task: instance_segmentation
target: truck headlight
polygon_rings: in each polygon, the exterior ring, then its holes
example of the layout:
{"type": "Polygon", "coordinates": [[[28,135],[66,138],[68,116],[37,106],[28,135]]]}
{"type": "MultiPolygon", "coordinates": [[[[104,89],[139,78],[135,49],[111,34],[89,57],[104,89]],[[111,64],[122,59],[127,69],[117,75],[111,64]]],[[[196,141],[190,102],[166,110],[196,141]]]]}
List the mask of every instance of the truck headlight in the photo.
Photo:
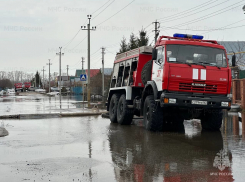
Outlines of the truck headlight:
{"type": "Polygon", "coordinates": [[[174,103],[172,104],[176,103],[176,99],[170,98],[169,99],[169,103],[174,103]]]}
{"type": "Polygon", "coordinates": [[[221,102],[221,106],[224,107],[228,107],[229,106],[229,102],[221,102]]]}

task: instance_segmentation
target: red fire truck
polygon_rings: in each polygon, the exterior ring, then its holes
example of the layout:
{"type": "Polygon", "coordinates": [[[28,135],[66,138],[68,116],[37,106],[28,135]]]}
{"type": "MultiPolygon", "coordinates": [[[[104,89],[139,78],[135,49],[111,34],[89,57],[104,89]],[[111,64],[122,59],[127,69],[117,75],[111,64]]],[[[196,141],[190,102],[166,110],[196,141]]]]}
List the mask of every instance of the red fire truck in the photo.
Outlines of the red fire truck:
{"type": "Polygon", "coordinates": [[[184,119],[189,119],[196,118],[201,119],[202,128],[208,130],[219,130],[222,123],[222,109],[230,110],[231,100],[226,96],[230,93],[231,85],[231,71],[228,65],[228,61],[225,48],[217,43],[215,40],[203,40],[203,36],[183,34],[174,34],[174,37],[164,36],[159,37],[154,48],[147,46],[142,47],[123,53],[117,55],[115,59],[112,78],[108,98],[107,108],[111,122],[124,125],[131,124],[134,115],[143,116],[145,128],[152,131],[160,131],[178,127],[178,123],[183,123],[184,119]]]}
{"type": "Polygon", "coordinates": [[[14,85],[15,87],[15,91],[18,91],[19,90],[23,92],[23,89],[29,89],[31,86],[31,82],[24,82],[24,84],[20,83],[15,83],[14,85]]]}
{"type": "Polygon", "coordinates": [[[23,87],[22,83],[15,83],[14,85],[16,93],[18,91],[23,91],[23,87]]]}
{"type": "Polygon", "coordinates": [[[31,86],[31,82],[24,82],[24,85],[25,89],[29,89],[31,86]]]}

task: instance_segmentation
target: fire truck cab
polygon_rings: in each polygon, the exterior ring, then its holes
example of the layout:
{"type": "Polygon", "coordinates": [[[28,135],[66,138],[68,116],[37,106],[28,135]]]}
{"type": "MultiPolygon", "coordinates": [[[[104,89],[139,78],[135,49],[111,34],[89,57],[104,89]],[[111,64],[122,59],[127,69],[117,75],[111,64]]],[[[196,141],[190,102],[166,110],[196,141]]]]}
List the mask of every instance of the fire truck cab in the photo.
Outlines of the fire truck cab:
{"type": "Polygon", "coordinates": [[[144,117],[144,125],[147,130],[156,131],[161,131],[175,129],[186,119],[196,118],[201,119],[202,128],[208,130],[219,130],[222,123],[222,109],[230,110],[231,100],[226,96],[230,93],[231,85],[231,72],[228,65],[228,61],[225,48],[217,43],[215,40],[203,40],[203,36],[182,34],[174,34],[174,37],[162,36],[158,39],[154,48],[147,46],[142,47],[123,53],[117,55],[115,59],[107,105],[111,122],[124,125],[131,124],[133,116],[135,115],[144,117]]]}

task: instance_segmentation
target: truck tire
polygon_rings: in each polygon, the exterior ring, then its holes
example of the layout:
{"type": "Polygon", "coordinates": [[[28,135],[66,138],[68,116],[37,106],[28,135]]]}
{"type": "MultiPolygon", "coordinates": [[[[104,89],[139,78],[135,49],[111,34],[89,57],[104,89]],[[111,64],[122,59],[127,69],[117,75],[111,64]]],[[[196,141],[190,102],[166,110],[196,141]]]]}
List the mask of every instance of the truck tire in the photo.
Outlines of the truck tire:
{"type": "Polygon", "coordinates": [[[147,81],[150,81],[151,79],[152,65],[152,60],[151,60],[147,62],[144,66],[141,73],[141,79],[143,84],[146,85],[147,81]]]}
{"type": "Polygon", "coordinates": [[[120,95],[118,94],[113,94],[111,100],[110,99],[109,112],[109,117],[112,123],[117,123],[117,108],[120,95]]]}
{"type": "Polygon", "coordinates": [[[162,131],[163,125],[163,112],[162,108],[158,105],[155,104],[154,96],[152,95],[150,95],[146,97],[144,104],[143,114],[144,116],[144,124],[146,129],[152,131],[162,131]]]}
{"type": "Polygon", "coordinates": [[[117,120],[119,124],[124,125],[130,125],[132,121],[133,117],[133,109],[131,109],[127,107],[127,103],[125,94],[122,94],[120,98],[118,103],[117,112],[117,120]]]}
{"type": "Polygon", "coordinates": [[[222,123],[222,120],[223,114],[221,109],[209,109],[211,110],[207,110],[203,111],[203,113],[201,117],[201,122],[202,128],[203,130],[214,131],[219,131],[221,127],[222,123]]]}

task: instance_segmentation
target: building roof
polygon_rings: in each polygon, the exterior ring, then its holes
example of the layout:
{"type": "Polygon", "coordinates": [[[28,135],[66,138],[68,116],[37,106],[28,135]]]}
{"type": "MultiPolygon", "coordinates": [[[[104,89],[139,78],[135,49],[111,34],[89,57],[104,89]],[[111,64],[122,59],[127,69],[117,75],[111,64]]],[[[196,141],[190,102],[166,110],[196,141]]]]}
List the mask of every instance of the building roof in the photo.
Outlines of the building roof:
{"type": "MultiPolygon", "coordinates": [[[[218,41],[219,44],[225,47],[227,53],[231,53],[236,52],[234,53],[241,52],[245,52],[245,41],[218,41]]],[[[245,54],[243,53],[239,54],[236,54],[239,68],[243,70],[245,69],[244,65],[245,61],[245,54]]],[[[232,55],[228,55],[229,63],[231,66],[232,55]]]]}
{"type": "Polygon", "coordinates": [[[227,52],[227,53],[238,52],[244,52],[245,50],[245,41],[218,41],[219,44],[225,47],[225,48],[227,52]]]}
{"type": "MultiPolygon", "coordinates": [[[[113,73],[113,68],[104,68],[104,74],[107,75],[111,75],[112,71],[113,73]]],[[[102,73],[102,70],[101,71],[102,73]]]]}
{"type": "Polygon", "coordinates": [[[75,77],[80,77],[81,74],[84,74],[84,71],[83,70],[79,70],[77,69],[75,73],[75,77]]]}
{"type": "MultiPolygon", "coordinates": [[[[90,77],[94,77],[96,75],[100,72],[100,69],[90,69],[90,77]]],[[[83,74],[85,73],[81,70],[76,70],[75,77],[80,77],[81,74],[83,74]]],[[[86,72],[87,75],[87,70],[85,70],[86,72]]]]}
{"type": "MultiPolygon", "coordinates": [[[[100,69],[90,69],[90,78],[91,78],[97,75],[100,71],[100,69]]],[[[86,74],[88,74],[87,70],[86,69],[86,74]]]]}

